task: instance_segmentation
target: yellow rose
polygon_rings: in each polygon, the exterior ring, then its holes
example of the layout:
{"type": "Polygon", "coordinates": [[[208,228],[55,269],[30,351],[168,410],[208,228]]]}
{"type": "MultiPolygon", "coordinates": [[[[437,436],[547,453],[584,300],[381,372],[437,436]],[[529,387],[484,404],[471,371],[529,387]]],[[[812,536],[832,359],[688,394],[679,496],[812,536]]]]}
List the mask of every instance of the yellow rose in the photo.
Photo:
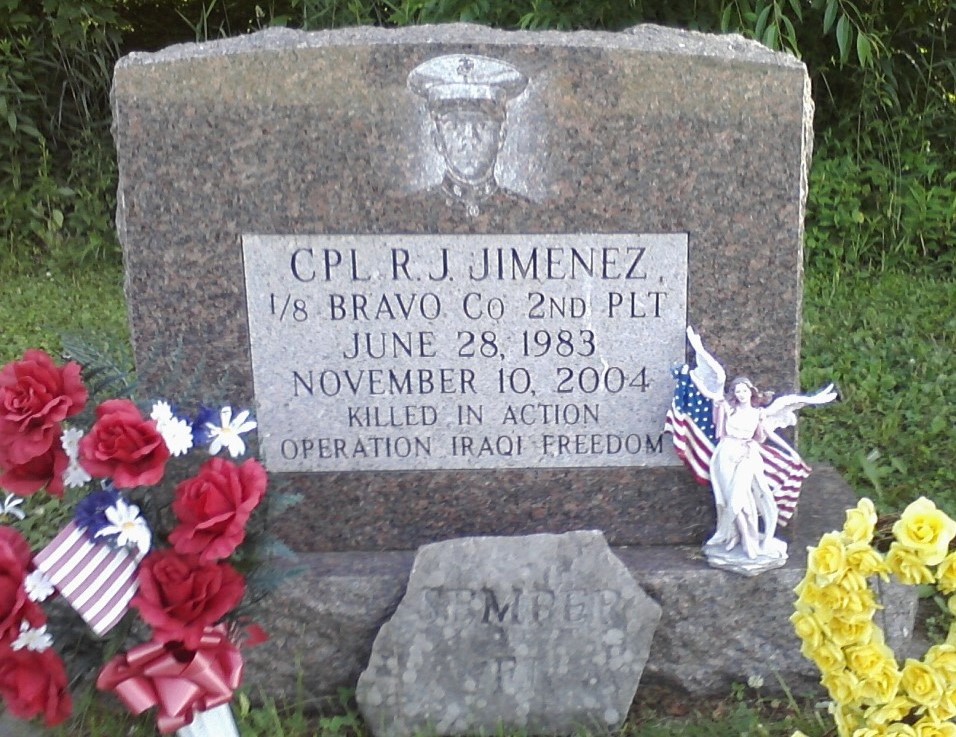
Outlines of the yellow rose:
{"type": "Polygon", "coordinates": [[[945,688],[945,679],[942,674],[930,666],[914,659],[907,659],[902,670],[901,687],[913,701],[920,705],[928,707],[937,706],[943,697],[945,688]]]}
{"type": "Polygon", "coordinates": [[[910,712],[915,706],[911,701],[903,696],[898,695],[886,701],[882,706],[872,707],[866,711],[864,717],[867,724],[880,725],[884,726],[901,720],[908,716],[910,712]]]}
{"type": "Polygon", "coordinates": [[[865,644],[871,641],[875,628],[870,619],[858,619],[848,620],[838,616],[833,616],[827,624],[825,632],[839,646],[846,647],[865,644]]]}
{"type": "Polygon", "coordinates": [[[894,536],[899,543],[915,552],[924,565],[937,565],[945,558],[949,544],[956,535],[956,523],[943,512],[937,509],[934,503],[923,496],[908,506],[893,527],[894,536]]]}
{"type": "Polygon", "coordinates": [[[819,608],[829,612],[830,618],[837,617],[849,622],[856,621],[871,621],[877,609],[875,594],[870,589],[856,590],[849,590],[837,584],[824,587],[819,594],[819,608]]]}
{"type": "Polygon", "coordinates": [[[924,662],[943,674],[954,685],[956,685],[956,646],[948,643],[942,643],[931,646],[924,657],[924,662]]]}
{"type": "Polygon", "coordinates": [[[846,520],[842,530],[844,540],[848,543],[869,543],[872,538],[877,520],[876,510],[871,500],[864,498],[858,502],[856,507],[846,511],[846,520]]]}
{"type": "MultiPolygon", "coordinates": [[[[861,687],[861,696],[865,701],[891,705],[898,697],[899,685],[901,681],[901,673],[894,659],[891,657],[884,660],[879,670],[870,677],[863,680],[861,687]]],[[[904,713],[909,710],[910,702],[906,700],[896,705],[900,708],[906,707],[904,713]]]]}
{"type": "Polygon", "coordinates": [[[798,595],[796,603],[797,609],[802,608],[815,610],[816,614],[822,621],[826,621],[830,617],[829,609],[826,608],[821,601],[821,593],[823,589],[810,580],[812,577],[808,574],[794,590],[798,595]]]}
{"type": "Polygon", "coordinates": [[[953,723],[944,721],[942,722],[932,719],[923,718],[913,725],[917,737],[956,737],[956,727],[953,723]]]}
{"type": "Polygon", "coordinates": [[[901,545],[897,542],[893,542],[885,559],[887,565],[891,571],[898,576],[902,583],[911,585],[928,584],[934,583],[934,576],[925,563],[914,551],[901,545]]]}
{"type": "Polygon", "coordinates": [[[814,662],[823,674],[838,670],[842,670],[845,666],[845,659],[842,649],[834,643],[829,641],[825,641],[818,647],[810,649],[804,645],[801,649],[801,653],[806,657],[814,662]]]}
{"type": "Polygon", "coordinates": [[[817,546],[808,548],[807,571],[815,576],[817,585],[823,585],[833,583],[839,580],[846,571],[845,550],[843,542],[836,533],[831,532],[824,535],[817,546]]]}
{"type": "Polygon", "coordinates": [[[881,555],[866,543],[854,543],[846,546],[846,560],[848,569],[857,573],[864,578],[878,574],[886,580],[888,569],[881,555]]]}
{"type": "Polygon", "coordinates": [[[859,709],[841,704],[838,702],[831,702],[828,710],[832,717],[841,737],[850,737],[858,729],[863,725],[863,720],[862,713],[859,709]]]}
{"type": "Polygon", "coordinates": [[[891,661],[895,667],[893,651],[884,644],[877,642],[870,642],[865,644],[855,645],[846,648],[845,655],[847,667],[855,673],[861,679],[879,678],[886,666],[887,661],[891,661]]]}
{"type": "Polygon", "coordinates": [[[861,683],[859,677],[847,670],[836,670],[824,674],[820,682],[829,693],[832,699],[845,706],[860,706],[861,683]]]}
{"type": "Polygon", "coordinates": [[[789,618],[797,635],[806,645],[812,649],[819,647],[822,643],[824,638],[824,634],[822,626],[819,620],[812,614],[808,612],[798,610],[789,618]]]}
{"type": "Polygon", "coordinates": [[[937,583],[937,588],[945,594],[953,593],[956,589],[956,553],[949,553],[940,563],[936,571],[937,583]]]}
{"type": "Polygon", "coordinates": [[[952,719],[956,714],[956,693],[951,691],[945,694],[940,702],[935,706],[926,709],[926,717],[939,722],[944,722],[952,719]]]}
{"type": "Polygon", "coordinates": [[[866,576],[857,571],[848,569],[840,579],[836,585],[848,591],[863,591],[869,588],[866,576]]]}

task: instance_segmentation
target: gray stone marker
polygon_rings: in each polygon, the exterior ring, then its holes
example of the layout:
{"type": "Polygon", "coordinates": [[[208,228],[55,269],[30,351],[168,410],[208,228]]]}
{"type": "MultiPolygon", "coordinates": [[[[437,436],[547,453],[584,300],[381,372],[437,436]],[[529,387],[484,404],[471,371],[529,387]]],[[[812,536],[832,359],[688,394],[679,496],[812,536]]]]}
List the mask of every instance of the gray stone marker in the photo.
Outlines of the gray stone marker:
{"type": "Polygon", "coordinates": [[[623,723],[638,685],[662,610],[637,584],[624,565],[613,555],[600,531],[581,531],[556,535],[468,538],[429,544],[418,551],[402,602],[376,638],[368,667],[358,681],[357,700],[367,722],[378,737],[401,737],[418,733],[459,734],[493,733],[500,729],[549,734],[573,732],[579,728],[616,729],[623,723]]]}

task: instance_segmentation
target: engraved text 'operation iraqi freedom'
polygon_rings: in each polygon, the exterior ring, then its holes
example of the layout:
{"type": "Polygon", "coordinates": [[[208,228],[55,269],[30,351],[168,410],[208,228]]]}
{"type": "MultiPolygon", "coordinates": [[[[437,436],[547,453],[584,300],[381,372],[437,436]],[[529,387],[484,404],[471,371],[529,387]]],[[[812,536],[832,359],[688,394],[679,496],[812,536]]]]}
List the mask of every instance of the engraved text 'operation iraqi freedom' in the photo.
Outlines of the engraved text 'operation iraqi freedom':
{"type": "Polygon", "coordinates": [[[676,461],[660,436],[673,385],[669,370],[684,359],[688,235],[566,234],[560,235],[425,235],[243,236],[243,245],[253,372],[262,454],[270,471],[314,471],[668,465],[676,461]]]}

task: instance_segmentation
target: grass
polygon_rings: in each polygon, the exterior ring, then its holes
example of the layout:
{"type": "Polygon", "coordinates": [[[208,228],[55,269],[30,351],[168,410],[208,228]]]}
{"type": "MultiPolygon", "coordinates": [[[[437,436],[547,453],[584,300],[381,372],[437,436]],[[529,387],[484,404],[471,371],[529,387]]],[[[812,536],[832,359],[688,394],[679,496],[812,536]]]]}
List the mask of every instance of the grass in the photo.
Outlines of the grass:
{"type": "Polygon", "coordinates": [[[825,275],[811,275],[806,284],[802,360],[802,386],[810,388],[831,380],[839,385],[843,401],[835,407],[803,414],[801,425],[801,445],[808,458],[831,462],[858,492],[872,497],[882,513],[898,510],[922,494],[931,498],[951,516],[956,516],[956,434],[952,433],[956,417],[956,310],[952,309],[956,283],[952,276],[940,277],[927,273],[866,272],[838,279],[825,275]]]}
{"type": "Polygon", "coordinates": [[[65,334],[75,334],[93,342],[110,341],[117,344],[130,340],[122,285],[123,281],[122,268],[119,264],[99,264],[94,268],[68,273],[50,271],[28,272],[0,266],[0,365],[20,357],[27,348],[41,348],[56,356],[61,350],[60,338],[65,334]]]}
{"type": "MultiPolygon", "coordinates": [[[[832,728],[826,711],[810,703],[801,703],[788,696],[780,697],[767,696],[744,685],[737,685],[725,698],[688,701],[664,689],[652,687],[639,689],[628,720],[618,737],[790,737],[795,730],[801,730],[809,737],[822,737],[832,728]]],[[[233,700],[233,710],[241,737],[371,737],[355,707],[350,692],[343,692],[331,711],[324,714],[307,706],[308,700],[304,698],[291,705],[282,705],[267,697],[257,699],[255,706],[246,692],[241,691],[233,700]]],[[[116,706],[96,700],[85,709],[82,727],[64,726],[53,732],[56,737],[154,737],[154,722],[149,713],[141,718],[132,718],[116,706]]]]}

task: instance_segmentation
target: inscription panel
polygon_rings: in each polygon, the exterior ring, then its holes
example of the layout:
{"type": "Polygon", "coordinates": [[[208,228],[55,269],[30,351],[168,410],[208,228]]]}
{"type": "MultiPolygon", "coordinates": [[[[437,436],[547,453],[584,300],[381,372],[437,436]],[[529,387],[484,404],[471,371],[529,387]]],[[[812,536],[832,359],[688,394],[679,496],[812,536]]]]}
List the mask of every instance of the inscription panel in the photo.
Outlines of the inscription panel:
{"type": "Polygon", "coordinates": [[[294,472],[431,469],[672,465],[678,462],[660,433],[672,392],[671,367],[683,361],[686,318],[688,238],[686,234],[563,234],[559,235],[398,235],[246,236],[242,238],[253,373],[262,457],[271,472],[294,472]]]}

